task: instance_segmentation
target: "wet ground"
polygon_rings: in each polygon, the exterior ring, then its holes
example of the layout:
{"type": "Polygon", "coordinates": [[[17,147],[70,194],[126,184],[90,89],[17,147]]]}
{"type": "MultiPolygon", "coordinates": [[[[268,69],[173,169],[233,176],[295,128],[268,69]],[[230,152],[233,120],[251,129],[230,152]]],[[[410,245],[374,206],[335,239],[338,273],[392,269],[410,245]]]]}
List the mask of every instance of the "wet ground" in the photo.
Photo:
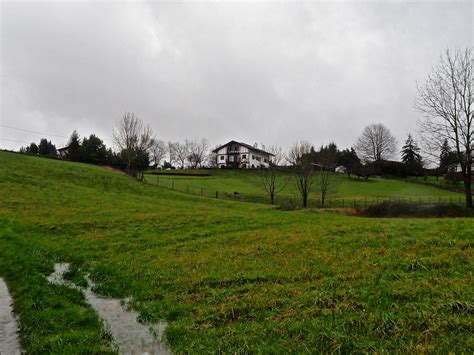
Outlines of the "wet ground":
{"type": "Polygon", "coordinates": [[[21,353],[19,343],[18,327],[14,313],[13,315],[12,304],[13,302],[6,285],[2,278],[0,278],[0,355],[16,355],[21,353]]]}
{"type": "Polygon", "coordinates": [[[87,301],[104,321],[116,344],[121,354],[170,354],[171,352],[163,341],[163,334],[166,327],[166,322],[159,322],[158,324],[148,325],[137,322],[137,313],[131,311],[127,311],[122,305],[120,300],[100,297],[91,291],[92,283],[88,280],[89,286],[85,290],[64,279],[64,274],[68,271],[69,263],[55,264],[55,271],[47,278],[49,282],[68,286],[82,291],[87,301]]]}

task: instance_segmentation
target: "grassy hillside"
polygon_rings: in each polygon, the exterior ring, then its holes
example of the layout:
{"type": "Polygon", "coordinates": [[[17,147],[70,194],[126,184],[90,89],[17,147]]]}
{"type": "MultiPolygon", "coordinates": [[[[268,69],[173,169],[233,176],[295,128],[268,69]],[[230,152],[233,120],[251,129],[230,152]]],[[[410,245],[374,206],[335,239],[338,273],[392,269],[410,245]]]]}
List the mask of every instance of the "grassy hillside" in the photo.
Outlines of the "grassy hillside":
{"type": "MultiPolygon", "coordinates": [[[[337,175],[337,181],[336,188],[331,192],[329,197],[339,199],[343,198],[351,200],[356,199],[396,198],[429,199],[436,200],[440,198],[445,200],[451,198],[455,200],[459,198],[460,194],[430,186],[414,183],[407,180],[400,180],[372,178],[367,181],[363,179],[349,178],[344,175],[337,175]]],[[[158,178],[162,186],[171,187],[172,182],[175,188],[184,190],[188,187],[196,191],[202,188],[205,194],[212,194],[216,191],[229,193],[238,192],[242,194],[265,194],[257,171],[247,170],[223,170],[215,169],[207,171],[211,176],[190,176],[192,171],[184,171],[188,176],[162,174],[158,175],[146,174],[147,181],[152,184],[156,184],[158,178]]],[[[298,192],[293,181],[281,192],[281,196],[298,196],[298,192]]],[[[314,199],[317,195],[316,188],[312,194],[314,199]]]]}
{"type": "Polygon", "coordinates": [[[52,271],[54,262],[72,262],[74,280],[81,280],[84,273],[90,272],[100,294],[118,297],[133,297],[132,305],[146,322],[164,318],[170,322],[166,337],[175,352],[299,352],[398,351],[472,352],[474,348],[472,319],[474,292],[472,286],[474,254],[473,219],[367,219],[311,210],[284,212],[266,206],[194,197],[136,182],[120,173],[97,167],[0,152],[0,276],[5,278],[15,301],[15,310],[20,314],[22,346],[32,353],[51,352],[62,353],[109,352],[108,337],[97,318],[76,291],[46,284],[42,276],[52,271]]]}

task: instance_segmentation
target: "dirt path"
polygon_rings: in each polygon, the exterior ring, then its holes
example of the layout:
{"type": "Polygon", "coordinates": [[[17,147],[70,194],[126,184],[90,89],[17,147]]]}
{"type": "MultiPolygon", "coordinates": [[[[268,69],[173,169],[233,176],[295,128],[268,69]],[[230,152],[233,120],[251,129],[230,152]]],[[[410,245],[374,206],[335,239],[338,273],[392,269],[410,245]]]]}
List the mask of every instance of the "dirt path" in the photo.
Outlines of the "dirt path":
{"type": "Polygon", "coordinates": [[[2,278],[0,278],[0,355],[16,355],[21,353],[19,343],[18,327],[12,308],[12,304],[13,302],[8,290],[7,286],[2,278]]]}
{"type": "Polygon", "coordinates": [[[89,287],[85,289],[80,288],[63,278],[69,268],[69,264],[62,264],[56,264],[54,273],[48,276],[48,281],[55,284],[61,284],[82,291],[87,301],[105,322],[119,350],[119,354],[170,354],[170,351],[162,339],[166,324],[165,322],[161,322],[151,325],[145,325],[137,321],[138,314],[132,311],[125,310],[119,299],[102,298],[91,291],[91,287],[92,283],[88,280],[89,287]]]}

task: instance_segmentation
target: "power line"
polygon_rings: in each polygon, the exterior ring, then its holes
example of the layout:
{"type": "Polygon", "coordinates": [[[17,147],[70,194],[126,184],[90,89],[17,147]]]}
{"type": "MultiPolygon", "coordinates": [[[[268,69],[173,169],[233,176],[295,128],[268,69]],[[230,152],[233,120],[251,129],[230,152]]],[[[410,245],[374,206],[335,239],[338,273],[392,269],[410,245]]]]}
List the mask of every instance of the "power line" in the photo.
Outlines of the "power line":
{"type": "Polygon", "coordinates": [[[68,137],[59,135],[51,134],[40,132],[28,130],[20,128],[10,126],[6,125],[0,124],[1,127],[3,127],[20,131],[22,131],[30,133],[38,134],[42,135],[58,137],[63,138],[70,138],[68,137]]]}
{"type": "MultiPolygon", "coordinates": [[[[3,127],[16,130],[30,133],[37,134],[45,136],[49,136],[63,138],[69,139],[69,137],[67,136],[58,135],[54,134],[50,134],[36,131],[28,130],[20,128],[2,124],[0,124],[0,127],[3,127]]],[[[112,138],[104,138],[101,140],[112,140],[112,138]]]]}
{"type": "Polygon", "coordinates": [[[29,144],[29,142],[17,140],[8,139],[4,138],[0,138],[0,140],[8,141],[13,142],[24,143],[29,144]]]}

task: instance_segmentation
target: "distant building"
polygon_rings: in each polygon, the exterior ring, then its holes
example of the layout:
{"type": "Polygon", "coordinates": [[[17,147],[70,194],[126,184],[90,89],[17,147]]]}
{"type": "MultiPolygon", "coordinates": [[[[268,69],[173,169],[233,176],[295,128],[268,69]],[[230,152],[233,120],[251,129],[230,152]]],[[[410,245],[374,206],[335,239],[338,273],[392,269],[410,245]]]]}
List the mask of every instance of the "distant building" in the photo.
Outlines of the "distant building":
{"type": "Polygon", "coordinates": [[[212,151],[217,155],[217,166],[220,168],[240,168],[244,169],[264,167],[269,167],[273,154],[258,148],[256,144],[255,146],[235,141],[231,141],[219,147],[212,151]]]}
{"type": "Polygon", "coordinates": [[[67,146],[62,148],[57,149],[57,153],[59,158],[64,159],[66,159],[68,156],[68,148],[67,146]]]}
{"type": "MultiPolygon", "coordinates": [[[[461,173],[462,171],[461,164],[459,163],[454,163],[456,164],[452,164],[447,167],[447,170],[457,173],[461,173]]],[[[474,164],[471,168],[471,173],[474,174],[474,164]]]]}
{"type": "Polygon", "coordinates": [[[343,166],[337,166],[334,171],[337,173],[346,174],[347,174],[347,168],[343,166]]]}

